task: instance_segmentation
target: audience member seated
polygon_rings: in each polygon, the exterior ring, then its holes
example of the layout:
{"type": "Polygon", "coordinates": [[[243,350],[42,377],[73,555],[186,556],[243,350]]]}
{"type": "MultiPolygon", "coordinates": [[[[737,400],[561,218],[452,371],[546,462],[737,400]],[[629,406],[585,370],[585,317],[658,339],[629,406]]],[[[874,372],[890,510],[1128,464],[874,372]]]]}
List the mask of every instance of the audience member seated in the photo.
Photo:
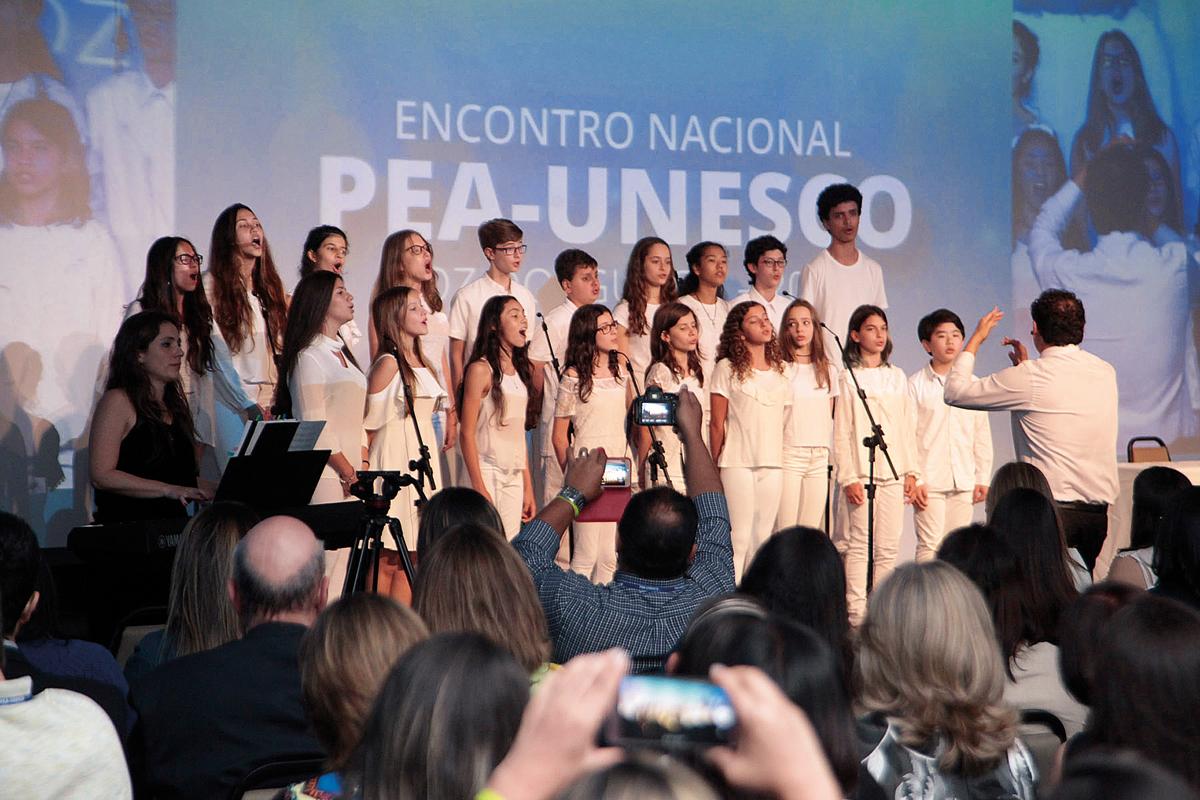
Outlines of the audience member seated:
{"type": "Polygon", "coordinates": [[[707,678],[713,664],[757,666],[777,683],[791,701],[804,711],[812,723],[845,797],[853,796],[859,780],[860,763],[855,736],[855,722],[840,665],[828,645],[811,629],[774,614],[770,614],[753,599],[734,596],[711,600],[698,611],[667,663],[667,671],[674,675],[707,678]]]}
{"type": "Polygon", "coordinates": [[[102,645],[87,640],[61,637],[59,631],[57,587],[48,563],[43,556],[40,560],[36,586],[39,600],[29,620],[20,627],[16,640],[22,654],[35,669],[51,674],[76,677],[113,686],[123,697],[127,697],[129,690],[128,683],[112,653],[102,645]]]}
{"type": "Polygon", "coordinates": [[[1065,768],[1072,769],[1074,760],[1100,746],[1130,749],[1183,777],[1195,791],[1200,789],[1200,694],[1197,690],[1197,677],[1200,673],[1200,612],[1174,600],[1148,593],[1140,596],[1116,612],[1104,631],[1109,641],[1099,658],[1091,717],[1084,733],[1068,745],[1065,768]]]}
{"type": "Polygon", "coordinates": [[[1152,466],[1141,471],[1134,480],[1131,518],[1130,545],[1119,552],[1112,562],[1107,579],[1126,583],[1141,589],[1149,589],[1157,583],[1157,577],[1153,568],[1154,543],[1157,530],[1170,503],[1179,492],[1191,486],[1187,477],[1177,470],[1168,467],[1152,466]]]}
{"type": "Polygon", "coordinates": [[[719,800],[719,795],[710,784],[695,771],[682,763],[671,758],[653,754],[632,752],[627,759],[606,768],[585,775],[558,796],[556,800],[625,800],[630,797],[642,800],[719,800]]]}
{"type": "Polygon", "coordinates": [[[1054,800],[1095,800],[1100,797],[1106,800],[1198,800],[1200,795],[1179,776],[1132,751],[1097,748],[1093,752],[1073,760],[1067,767],[1053,796],[1054,800]]]}
{"type": "MultiPolygon", "coordinates": [[[[987,520],[991,524],[996,506],[1001,498],[1014,488],[1026,488],[1033,489],[1050,501],[1054,508],[1057,525],[1060,531],[1065,530],[1060,511],[1053,498],[1049,484],[1044,474],[1037,466],[1024,462],[1008,462],[1000,467],[993,476],[985,502],[985,507],[987,520]]],[[[1067,547],[1068,563],[1076,588],[1081,591],[1093,582],[1092,576],[1085,564],[1083,558],[1075,548],[1067,547]]]]}
{"type": "Polygon", "coordinates": [[[305,710],[312,729],[329,755],[327,773],[283,790],[279,796],[282,800],[314,800],[335,795],[340,791],[342,770],[349,755],[359,741],[366,718],[384,681],[401,656],[413,646],[428,637],[428,630],[417,614],[388,596],[370,593],[353,593],[342,597],[323,610],[301,641],[300,664],[305,710]]]}
{"type": "Polygon", "coordinates": [[[412,647],[398,662],[386,679],[364,725],[362,736],[346,765],[343,797],[358,800],[381,800],[393,798],[436,798],[440,800],[471,800],[483,789],[489,775],[511,747],[530,695],[528,674],[506,649],[475,632],[441,633],[412,647]]]}
{"type": "MultiPolygon", "coordinates": [[[[5,797],[36,798],[132,798],[132,789],[120,740],[110,720],[99,706],[83,695],[62,689],[50,688],[35,691],[32,677],[6,675],[5,648],[0,648],[0,779],[5,797]]],[[[4,627],[7,609],[0,596],[0,628],[4,627]]]]}
{"type": "Polygon", "coordinates": [[[560,664],[576,655],[621,646],[630,651],[636,672],[660,670],[697,607],[708,597],[731,592],[735,588],[728,511],[716,468],[700,433],[702,413],[698,399],[684,388],[679,393],[677,430],[685,448],[687,497],[662,486],[633,495],[617,527],[617,571],[611,584],[595,585],[584,575],[565,571],[554,563],[561,539],[581,505],[598,497],[606,456],[601,448],[570,458],[562,492],[525,526],[512,544],[530,568],[546,616],[553,645],[553,660],[560,664]]]}
{"type": "MultiPolygon", "coordinates": [[[[616,703],[619,683],[631,664],[628,655],[616,648],[604,652],[578,656],[542,684],[529,702],[513,746],[487,782],[490,797],[508,800],[548,800],[589,772],[606,768],[623,759],[623,751],[597,746],[599,728],[616,703]]],[[[834,800],[843,796],[816,735],[804,712],[790,702],[773,680],[756,667],[714,665],[709,677],[726,691],[738,717],[738,736],[735,746],[710,748],[703,755],[720,770],[727,784],[754,797],[773,797],[779,800],[834,800]]]]}
{"type": "Polygon", "coordinates": [[[424,554],[439,536],[451,528],[461,524],[474,523],[503,534],[503,523],[494,505],[480,493],[471,488],[451,486],[434,493],[421,511],[416,543],[419,567],[424,554]]]}
{"type": "Polygon", "coordinates": [[[1059,667],[1064,686],[1078,702],[1088,707],[1092,706],[1097,680],[1098,660],[1108,642],[1107,626],[1114,614],[1142,593],[1133,586],[1106,580],[1091,587],[1065,608],[1061,617],[1059,643],[1059,667]]]}
{"type": "Polygon", "coordinates": [[[744,574],[738,591],[756,598],[772,612],[809,627],[824,639],[838,657],[847,689],[853,691],[852,681],[853,649],[850,641],[844,570],[841,558],[828,535],[814,528],[798,526],[778,531],[764,542],[744,574]]]}
{"type": "Polygon", "coordinates": [[[211,649],[240,638],[243,628],[229,596],[228,583],[232,575],[234,551],[238,543],[259,520],[255,513],[240,503],[225,501],[210,505],[190,520],[184,530],[177,547],[173,568],[166,626],[143,637],[125,664],[125,675],[131,683],[161,664],[180,656],[211,649]]]}
{"type": "Polygon", "coordinates": [[[325,754],[307,727],[302,704],[298,653],[302,636],[326,604],[325,552],[321,543],[304,523],[289,517],[272,517],[253,527],[236,547],[229,593],[246,632],[243,638],[167,662],[132,684],[131,700],[140,717],[129,752],[135,782],[147,796],[162,798],[222,798],[255,766],[284,757],[322,758],[325,754]]]}
{"type": "Polygon", "coordinates": [[[987,607],[978,589],[957,569],[941,561],[899,566],[869,597],[856,666],[861,682],[860,703],[871,713],[860,722],[865,768],[889,797],[907,796],[906,785],[921,797],[1016,798],[1034,800],[1034,759],[1016,737],[1017,714],[1003,701],[1004,681],[1003,662],[987,607]]]}
{"type": "Polygon", "coordinates": [[[34,693],[47,688],[67,689],[85,695],[97,703],[107,713],[121,740],[125,738],[129,717],[125,693],[111,684],[94,681],[73,675],[46,672],[33,665],[17,642],[21,630],[31,619],[41,599],[36,587],[42,557],[37,538],[29,524],[12,514],[0,511],[0,592],[3,596],[3,646],[6,656],[5,673],[9,679],[31,676],[34,693]]]}
{"type": "Polygon", "coordinates": [[[471,522],[453,527],[441,535],[427,551],[416,580],[413,607],[434,634],[455,631],[468,631],[480,633],[509,650],[529,675],[541,678],[551,651],[545,616],[528,569],[507,540],[495,530],[471,522]]]}
{"type": "Polygon", "coordinates": [[[980,588],[989,607],[1006,668],[1005,700],[1018,709],[1040,709],[1051,712],[1061,720],[1069,736],[1083,729],[1088,709],[1073,698],[1064,685],[1060,675],[1058,639],[1059,622],[1066,605],[1057,617],[1043,616],[1026,618],[1021,598],[1037,594],[1039,587],[1029,585],[1025,579],[1027,573],[1020,569],[1014,549],[988,526],[974,525],[951,532],[943,542],[938,552],[938,558],[959,569],[980,588]],[[1044,625],[1054,625],[1048,631],[1044,625]]]}
{"type": "Polygon", "coordinates": [[[1153,568],[1159,580],[1150,591],[1155,594],[1181,601],[1195,609],[1200,609],[1200,487],[1188,487],[1180,492],[1172,502],[1156,535],[1153,568]]]}

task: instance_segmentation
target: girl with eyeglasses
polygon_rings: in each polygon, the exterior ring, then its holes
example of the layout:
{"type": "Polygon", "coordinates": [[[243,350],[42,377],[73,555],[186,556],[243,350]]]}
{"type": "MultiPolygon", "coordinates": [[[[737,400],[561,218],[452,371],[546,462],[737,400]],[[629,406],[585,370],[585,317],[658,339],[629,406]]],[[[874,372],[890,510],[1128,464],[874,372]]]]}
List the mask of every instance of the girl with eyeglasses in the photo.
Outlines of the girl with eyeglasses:
{"type": "MultiPolygon", "coordinates": [[[[609,310],[602,305],[588,304],[577,309],[571,319],[564,363],[565,371],[558,390],[552,439],[557,459],[565,472],[568,450],[577,455],[584,449],[590,451],[602,446],[609,458],[627,457],[630,453],[625,433],[625,418],[634,396],[632,382],[622,376],[618,347],[618,326],[609,310]],[[574,429],[574,439],[569,438],[572,425],[574,429]]],[[[611,581],[616,565],[616,522],[575,522],[574,527],[574,546],[570,564],[571,570],[590,577],[593,582],[603,584],[611,581]]]]}
{"type": "MultiPolygon", "coordinates": [[[[299,268],[301,279],[315,271],[329,271],[339,275],[344,275],[345,264],[349,253],[348,237],[342,229],[332,225],[321,225],[310,230],[303,245],[301,262],[299,268]]],[[[352,349],[363,337],[356,321],[350,320],[339,332],[339,337],[352,349]]]]}
{"type": "Polygon", "coordinates": [[[219,476],[216,457],[216,405],[220,404],[227,412],[243,419],[251,419],[264,412],[247,394],[226,345],[220,336],[213,337],[213,313],[200,278],[203,259],[188,239],[174,235],[157,239],[147,253],[145,278],[139,295],[126,309],[126,319],[142,311],[151,310],[166,313],[179,324],[185,364],[180,374],[182,388],[193,416],[196,441],[205,447],[201,461],[201,476],[214,482],[219,476]]]}
{"type": "MultiPolygon", "coordinates": [[[[449,386],[450,371],[447,352],[450,335],[450,322],[437,286],[438,278],[433,266],[433,248],[419,232],[408,229],[389,234],[381,249],[379,271],[372,292],[373,300],[391,288],[406,287],[414,290],[427,319],[427,329],[421,336],[421,351],[439,385],[445,389],[449,386]]],[[[457,442],[458,428],[457,408],[448,395],[444,404],[432,417],[436,440],[428,443],[433,450],[439,443],[443,451],[449,450],[457,442]]],[[[381,355],[381,337],[372,317],[368,333],[371,357],[373,361],[381,355]]],[[[452,459],[443,459],[439,480],[440,488],[453,483],[449,466],[452,459]]]]}

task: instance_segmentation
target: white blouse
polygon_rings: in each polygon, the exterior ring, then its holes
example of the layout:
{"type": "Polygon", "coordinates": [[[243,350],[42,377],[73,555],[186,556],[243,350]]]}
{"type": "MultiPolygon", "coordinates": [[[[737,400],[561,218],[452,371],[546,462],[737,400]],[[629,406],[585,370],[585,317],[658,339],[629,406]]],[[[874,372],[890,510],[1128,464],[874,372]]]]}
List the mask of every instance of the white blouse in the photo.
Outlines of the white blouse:
{"type": "Polygon", "coordinates": [[[711,376],[717,357],[717,350],[723,328],[731,307],[729,302],[718,297],[713,305],[705,305],[692,293],[681,298],[679,300],[693,310],[697,319],[699,356],[706,376],[711,376]]]}
{"type": "Polygon", "coordinates": [[[516,373],[510,375],[502,373],[501,388],[504,402],[502,412],[492,398],[490,380],[488,394],[483,397],[476,425],[476,444],[480,459],[498,469],[511,471],[522,470],[527,466],[525,431],[524,425],[528,400],[528,389],[516,373]]]}
{"type": "Polygon", "coordinates": [[[610,458],[621,457],[628,453],[624,427],[627,404],[628,381],[609,377],[594,379],[591,392],[586,401],[579,398],[579,378],[569,374],[564,376],[559,385],[555,413],[555,417],[572,419],[574,423],[574,437],[571,447],[576,454],[583,448],[603,447],[610,458]]]}
{"type": "MultiPolygon", "coordinates": [[[[301,352],[289,380],[294,417],[299,420],[322,420],[326,422],[317,442],[317,449],[329,449],[332,455],[341,452],[356,469],[362,460],[362,449],[368,443],[363,422],[367,383],[365,375],[352,364],[342,362],[341,341],[319,334],[311,344],[301,352]]],[[[332,466],[326,464],[312,502],[336,502],[343,499],[339,476],[332,466]]]]}
{"type": "Polygon", "coordinates": [[[745,379],[740,381],[734,376],[731,361],[722,358],[715,367],[711,382],[711,394],[725,397],[728,402],[724,441],[718,464],[721,468],[757,468],[761,467],[782,468],[782,437],[785,409],[790,400],[788,396],[789,379],[775,368],[762,371],[751,369],[745,379]]]}
{"type": "MultiPolygon", "coordinates": [[[[867,396],[873,416],[884,432],[884,438],[899,479],[911,474],[919,477],[913,414],[905,373],[896,366],[886,365],[876,368],[857,367],[854,372],[867,396]]],[[[857,482],[865,482],[869,476],[869,452],[861,441],[871,433],[870,423],[847,370],[839,374],[839,391],[844,401],[836,404],[834,419],[833,456],[839,486],[845,486],[857,482]]],[[[875,468],[875,483],[894,482],[887,461],[882,453],[877,453],[875,468]]]]}
{"type": "MultiPolygon", "coordinates": [[[[652,328],[654,317],[661,305],[655,304],[647,304],[645,310],[647,332],[643,334],[628,333],[629,349],[628,355],[633,367],[634,375],[639,376],[644,375],[651,361],[650,340],[650,332],[652,328]]],[[[613,319],[627,331],[630,331],[630,310],[628,301],[622,300],[616,307],[612,313],[613,319]]]]}
{"type": "Polygon", "coordinates": [[[797,447],[829,447],[832,433],[832,416],[830,400],[839,394],[838,382],[832,368],[828,368],[824,387],[818,387],[815,364],[793,362],[787,366],[785,373],[789,379],[788,394],[791,402],[786,411],[783,432],[783,444],[784,448],[797,447]]]}

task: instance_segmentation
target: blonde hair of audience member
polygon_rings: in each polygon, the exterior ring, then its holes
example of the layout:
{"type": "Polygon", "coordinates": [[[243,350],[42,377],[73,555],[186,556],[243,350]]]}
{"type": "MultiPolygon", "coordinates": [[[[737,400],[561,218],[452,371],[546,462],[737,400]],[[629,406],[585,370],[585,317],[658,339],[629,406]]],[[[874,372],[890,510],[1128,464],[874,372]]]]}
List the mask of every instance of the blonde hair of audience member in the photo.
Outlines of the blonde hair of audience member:
{"type": "Polygon", "coordinates": [[[508,649],[527,672],[533,674],[545,664],[550,654],[549,636],[543,609],[527,566],[510,544],[494,530],[468,522],[446,531],[426,553],[415,583],[413,605],[433,633],[468,631],[480,633],[508,649]]]}
{"type": "Polygon", "coordinates": [[[668,757],[646,753],[632,753],[626,760],[585,775],[557,796],[557,800],[718,800],[719,796],[712,786],[692,769],[668,757]]]}
{"type": "Polygon", "coordinates": [[[359,739],[364,723],[381,686],[395,664],[409,648],[428,637],[428,629],[416,613],[388,596],[371,593],[354,593],[342,597],[323,611],[306,633],[301,643],[299,655],[304,707],[313,731],[330,756],[329,770],[340,770],[359,739]]]}
{"type": "Polygon", "coordinates": [[[948,564],[936,561],[921,564],[911,563],[900,566],[871,594],[861,632],[857,667],[862,686],[859,702],[870,711],[881,711],[899,726],[902,744],[920,747],[940,734],[946,749],[939,762],[944,769],[964,774],[980,774],[1000,763],[1016,738],[1016,712],[1003,703],[1004,669],[991,618],[981,593],[962,573],[948,564]]]}
{"type": "Polygon", "coordinates": [[[217,502],[206,508],[189,521],[182,534],[173,564],[167,623],[161,646],[165,649],[173,648],[175,657],[211,649],[241,637],[244,630],[229,596],[227,586],[233,571],[234,551],[238,543],[260,519],[249,507],[233,502],[217,502]]]}

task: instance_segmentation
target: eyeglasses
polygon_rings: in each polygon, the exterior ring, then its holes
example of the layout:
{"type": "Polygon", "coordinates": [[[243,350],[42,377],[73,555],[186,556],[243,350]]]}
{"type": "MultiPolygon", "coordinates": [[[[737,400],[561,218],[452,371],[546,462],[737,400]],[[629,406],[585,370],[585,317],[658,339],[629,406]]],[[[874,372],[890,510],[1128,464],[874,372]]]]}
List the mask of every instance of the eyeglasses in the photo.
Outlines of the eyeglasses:
{"type": "Polygon", "coordinates": [[[197,268],[202,265],[204,260],[202,256],[198,254],[185,254],[187,253],[174,256],[172,261],[184,266],[191,266],[194,264],[197,268]]]}
{"type": "Polygon", "coordinates": [[[519,253],[524,254],[528,250],[528,245],[522,243],[521,245],[504,247],[494,247],[493,250],[504,254],[510,257],[512,257],[519,253]]]}
{"type": "Polygon", "coordinates": [[[759,266],[769,268],[782,267],[786,267],[787,262],[786,259],[761,259],[758,263],[759,266]]]}
{"type": "Polygon", "coordinates": [[[598,325],[597,330],[600,333],[607,334],[616,331],[619,325],[614,321],[602,325],[598,325]]]}
{"type": "Polygon", "coordinates": [[[427,244],[422,245],[413,245],[405,249],[407,252],[415,256],[420,256],[423,252],[432,255],[432,250],[431,245],[427,244]]]}

